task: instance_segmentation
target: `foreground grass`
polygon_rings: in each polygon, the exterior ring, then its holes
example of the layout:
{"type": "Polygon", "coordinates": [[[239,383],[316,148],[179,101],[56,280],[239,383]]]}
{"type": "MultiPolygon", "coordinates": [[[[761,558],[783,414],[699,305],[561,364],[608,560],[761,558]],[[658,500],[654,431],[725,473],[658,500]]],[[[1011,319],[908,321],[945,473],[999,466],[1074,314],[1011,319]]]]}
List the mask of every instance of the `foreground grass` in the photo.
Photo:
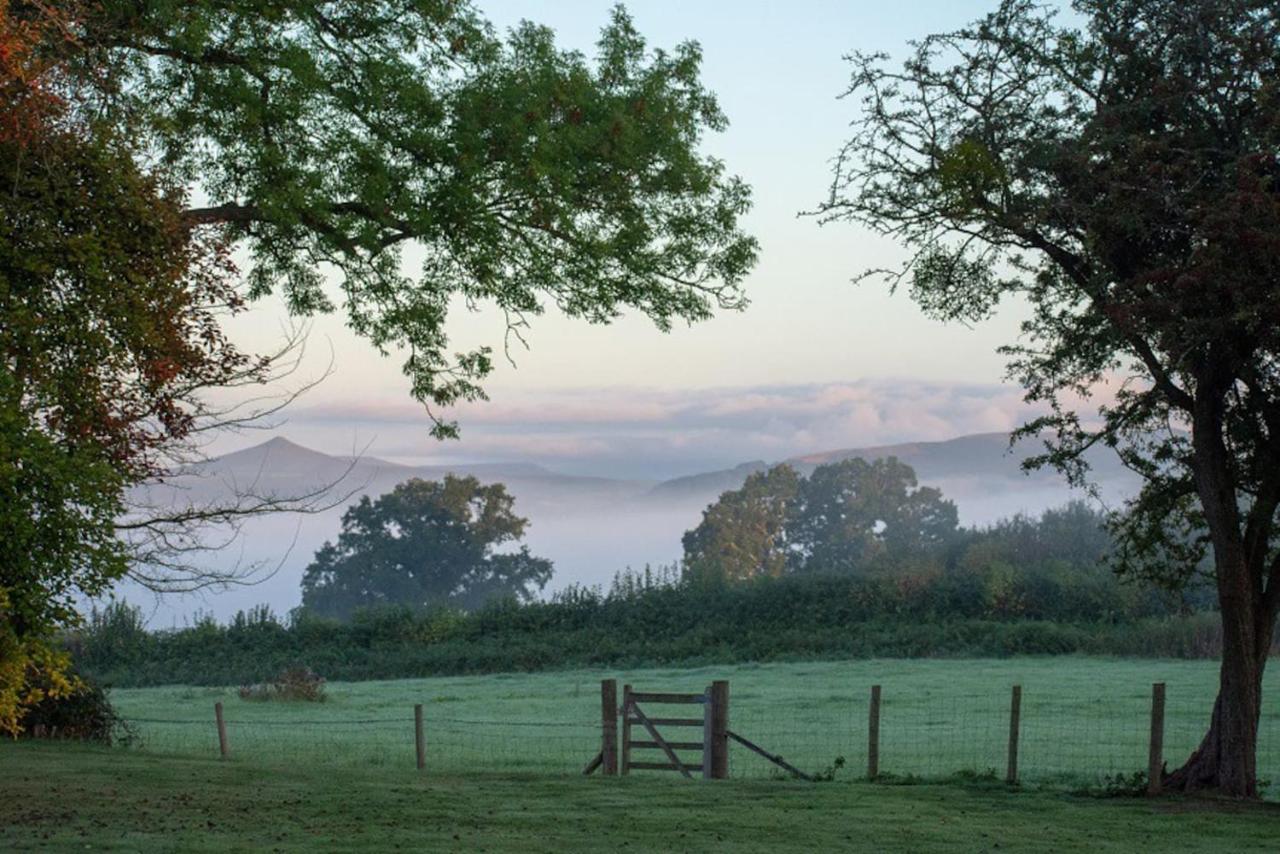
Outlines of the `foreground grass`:
{"type": "Polygon", "coordinates": [[[508,775],[420,776],[411,771],[274,766],[52,744],[0,743],[0,850],[226,851],[231,850],[425,850],[550,852],[615,849],[631,851],[795,851],[834,850],[971,852],[976,851],[1273,851],[1280,834],[1280,810],[1272,806],[1188,801],[1100,800],[1069,795],[941,785],[890,786],[855,783],[808,784],[773,781],[688,782],[673,778],[581,779],[508,775]]]}

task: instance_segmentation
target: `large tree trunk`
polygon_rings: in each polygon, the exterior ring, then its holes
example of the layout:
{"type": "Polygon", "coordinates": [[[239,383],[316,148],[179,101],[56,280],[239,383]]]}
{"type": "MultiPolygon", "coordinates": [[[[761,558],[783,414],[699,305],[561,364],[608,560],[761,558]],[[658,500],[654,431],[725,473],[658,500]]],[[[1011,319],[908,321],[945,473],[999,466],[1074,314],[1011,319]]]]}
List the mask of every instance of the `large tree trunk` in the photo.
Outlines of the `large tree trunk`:
{"type": "Polygon", "coordinates": [[[1165,778],[1164,789],[1175,791],[1213,790],[1229,796],[1255,799],[1258,795],[1256,765],[1257,732],[1261,706],[1261,684],[1270,640],[1269,633],[1261,650],[1252,649],[1244,650],[1227,639],[1233,632],[1224,612],[1224,642],[1219,691],[1207,732],[1200,744],[1183,765],[1165,778]]]}
{"type": "Polygon", "coordinates": [[[1230,384],[1214,374],[1212,361],[1201,379],[1192,418],[1192,439],[1196,488],[1213,547],[1223,642],[1219,690],[1206,736],[1184,765],[1165,778],[1165,788],[1177,791],[1214,790],[1230,797],[1257,798],[1256,750],[1261,704],[1261,686],[1275,621],[1274,607],[1264,592],[1263,566],[1268,550],[1250,547],[1242,527],[1241,511],[1229,452],[1223,438],[1223,395],[1230,384]]]}

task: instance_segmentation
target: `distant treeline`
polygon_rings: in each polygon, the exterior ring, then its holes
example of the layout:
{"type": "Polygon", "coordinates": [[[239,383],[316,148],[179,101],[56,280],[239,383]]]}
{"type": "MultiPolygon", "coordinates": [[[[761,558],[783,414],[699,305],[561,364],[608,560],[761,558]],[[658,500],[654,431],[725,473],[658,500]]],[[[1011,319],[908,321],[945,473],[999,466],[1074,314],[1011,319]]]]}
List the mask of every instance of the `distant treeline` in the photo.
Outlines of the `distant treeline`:
{"type": "Polygon", "coordinates": [[[300,609],[281,620],[264,607],[240,614],[225,626],[207,617],[183,629],[147,632],[139,610],[119,603],[91,614],[84,628],[68,639],[81,671],[110,685],[129,686],[172,683],[231,684],[263,680],[289,665],[306,665],[329,679],[351,680],[595,666],[691,665],[804,658],[950,656],[1084,653],[1135,656],[1214,657],[1220,649],[1217,619],[1195,598],[1119,581],[1098,559],[1097,519],[1077,506],[1034,519],[1016,518],[979,531],[968,531],[944,551],[853,573],[799,573],[732,583],[714,583],[676,567],[620,573],[608,591],[575,586],[541,602],[494,601],[476,610],[385,608],[357,612],[348,622],[319,617],[300,609]]]}

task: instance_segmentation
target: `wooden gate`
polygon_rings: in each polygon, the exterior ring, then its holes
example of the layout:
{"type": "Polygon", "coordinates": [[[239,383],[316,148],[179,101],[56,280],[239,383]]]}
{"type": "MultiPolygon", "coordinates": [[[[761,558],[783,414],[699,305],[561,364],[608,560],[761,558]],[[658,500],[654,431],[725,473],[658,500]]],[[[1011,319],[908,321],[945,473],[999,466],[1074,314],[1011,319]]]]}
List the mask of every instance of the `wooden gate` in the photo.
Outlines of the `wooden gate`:
{"type": "Polygon", "coordinates": [[[728,777],[728,681],[715,681],[701,694],[649,692],[634,691],[630,685],[624,685],[621,710],[618,706],[615,680],[603,680],[602,685],[602,750],[583,771],[587,775],[600,768],[605,775],[628,774],[634,770],[677,771],[689,779],[698,771],[704,779],[723,779],[728,777]],[[659,715],[648,712],[656,706],[701,707],[694,712],[681,716],[679,711],[659,715]],[[665,736],[663,730],[691,733],[696,739],[682,740],[665,736]],[[652,754],[640,753],[641,759],[633,759],[632,751],[658,751],[662,762],[648,759],[652,754]],[[622,724],[621,739],[617,727],[620,716],[622,724]],[[699,754],[694,762],[689,753],[699,754]]]}

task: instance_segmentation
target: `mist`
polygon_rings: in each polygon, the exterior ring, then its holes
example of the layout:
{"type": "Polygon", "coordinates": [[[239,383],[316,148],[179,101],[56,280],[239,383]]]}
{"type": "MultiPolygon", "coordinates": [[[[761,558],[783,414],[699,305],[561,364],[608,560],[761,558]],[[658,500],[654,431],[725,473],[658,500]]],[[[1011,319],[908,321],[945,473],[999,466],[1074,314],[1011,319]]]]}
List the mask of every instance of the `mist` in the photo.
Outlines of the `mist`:
{"type": "MultiPolygon", "coordinates": [[[[316,550],[339,535],[344,507],[364,494],[376,497],[413,476],[439,480],[447,472],[474,475],[486,482],[504,482],[515,497],[515,511],[530,520],[524,541],[534,554],[553,560],[556,574],[540,595],[547,596],[570,585],[607,586],[619,570],[672,563],[682,557],[681,535],[699,523],[703,509],[725,491],[738,488],[750,473],[771,464],[761,461],[665,480],[574,476],[534,464],[472,464],[409,466],[378,459],[326,455],[279,438],[211,461],[197,481],[167,485],[173,500],[210,499],[246,483],[283,495],[346,476],[333,488],[336,495],[352,493],[347,501],[315,514],[279,514],[249,520],[232,545],[208,555],[204,565],[222,572],[255,568],[254,583],[194,594],[158,596],[129,581],[118,586],[114,597],[142,606],[153,628],[181,626],[203,613],[224,621],[240,611],[263,603],[282,616],[301,603],[300,581],[316,550]]],[[[1009,450],[1005,433],[986,433],[942,441],[827,451],[783,459],[805,474],[821,463],[858,456],[870,459],[895,455],[915,467],[921,484],[937,487],[957,505],[961,525],[981,526],[1018,513],[1033,515],[1084,496],[1051,470],[1024,474],[1019,463],[1030,451],[1025,445],[1009,450]]],[[[1103,505],[1115,505],[1134,490],[1137,482],[1106,455],[1094,458],[1095,482],[1103,505]]]]}

